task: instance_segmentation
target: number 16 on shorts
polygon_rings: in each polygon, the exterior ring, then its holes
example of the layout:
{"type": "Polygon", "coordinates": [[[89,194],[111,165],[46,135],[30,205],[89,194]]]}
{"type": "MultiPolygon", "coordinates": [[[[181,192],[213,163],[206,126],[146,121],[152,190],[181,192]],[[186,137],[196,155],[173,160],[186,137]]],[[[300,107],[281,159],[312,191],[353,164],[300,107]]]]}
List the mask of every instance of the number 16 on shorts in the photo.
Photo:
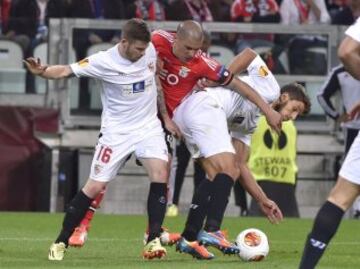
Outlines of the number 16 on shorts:
{"type": "Polygon", "coordinates": [[[113,157],[113,149],[108,146],[99,143],[96,147],[95,152],[92,163],[92,169],[91,167],[90,177],[97,180],[101,179],[101,181],[107,181],[111,179],[114,175],[113,176],[115,168],[116,169],[112,163],[113,157]]]}
{"type": "Polygon", "coordinates": [[[109,162],[111,157],[112,152],[113,152],[111,148],[107,146],[99,144],[97,147],[96,158],[97,161],[100,161],[105,164],[109,162]]]}

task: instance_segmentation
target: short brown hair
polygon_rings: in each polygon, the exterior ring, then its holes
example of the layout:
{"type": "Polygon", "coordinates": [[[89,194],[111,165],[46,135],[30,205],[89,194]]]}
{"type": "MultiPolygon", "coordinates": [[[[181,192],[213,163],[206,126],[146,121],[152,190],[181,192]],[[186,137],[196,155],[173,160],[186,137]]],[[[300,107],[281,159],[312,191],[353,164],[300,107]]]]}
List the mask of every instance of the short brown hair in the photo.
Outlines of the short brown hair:
{"type": "Polygon", "coordinates": [[[126,39],[127,40],[131,43],[135,41],[140,41],[148,43],[151,39],[151,33],[149,28],[147,24],[144,20],[136,18],[135,18],[128,20],[122,29],[122,38],[126,39]]]}
{"type": "Polygon", "coordinates": [[[304,110],[303,114],[308,114],[311,108],[311,103],[309,98],[304,87],[300,84],[295,82],[293,83],[287,84],[282,87],[280,91],[282,93],[280,94],[286,93],[288,94],[290,99],[292,100],[296,100],[302,102],[304,105],[304,110]]]}

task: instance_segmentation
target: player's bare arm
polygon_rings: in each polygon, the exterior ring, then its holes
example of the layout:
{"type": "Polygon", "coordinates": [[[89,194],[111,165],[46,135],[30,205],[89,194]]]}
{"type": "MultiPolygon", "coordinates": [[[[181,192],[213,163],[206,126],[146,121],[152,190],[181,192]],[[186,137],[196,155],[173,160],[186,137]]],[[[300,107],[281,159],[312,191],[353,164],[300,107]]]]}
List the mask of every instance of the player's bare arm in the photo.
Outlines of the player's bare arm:
{"type": "Polygon", "coordinates": [[[258,54],[256,52],[249,48],[246,48],[233,59],[228,65],[228,70],[234,74],[238,74],[243,72],[246,71],[246,70],[252,61],[256,58],[258,54]]]}
{"type": "MultiPolygon", "coordinates": [[[[227,69],[232,73],[236,75],[241,73],[245,71],[252,61],[256,58],[258,54],[250,48],[246,48],[240,53],[228,64],[227,69]]],[[[204,78],[198,82],[198,84],[201,88],[208,87],[215,87],[220,85],[220,83],[218,82],[212,81],[208,79],[204,78]]]]}
{"type": "Polygon", "coordinates": [[[267,217],[271,223],[278,223],[284,218],[281,211],[275,202],[269,199],[257,183],[248,167],[247,162],[248,157],[249,153],[249,149],[247,145],[246,145],[241,141],[237,139],[233,139],[233,144],[236,151],[236,161],[239,166],[240,170],[240,176],[239,180],[241,184],[245,189],[258,203],[262,211],[267,217]]]}
{"type": "Polygon", "coordinates": [[[360,80],[360,43],[352,38],[348,36],[342,41],[342,42],[339,47],[338,51],[338,55],[340,59],[344,65],[346,70],[355,78],[359,80],[360,80]]]}
{"type": "Polygon", "coordinates": [[[263,113],[264,114],[269,125],[270,125],[272,129],[278,133],[280,132],[282,123],[282,118],[281,114],[272,109],[270,105],[264,101],[264,99],[251,87],[246,83],[235,77],[234,77],[231,82],[230,81],[229,87],[233,90],[249,100],[259,107],[259,108],[263,113]]]}
{"type": "MultiPolygon", "coordinates": [[[[265,102],[257,92],[244,82],[236,78],[234,78],[229,85],[233,89],[246,98],[257,105],[266,117],[268,123],[276,132],[280,132],[282,119],[280,114],[272,109],[271,109],[270,105],[265,102]]],[[[249,48],[247,48],[239,54],[233,59],[228,66],[228,70],[234,74],[238,74],[245,71],[254,59],[258,56],[256,52],[249,48]]]]}
{"type": "Polygon", "coordinates": [[[164,123],[164,127],[173,135],[177,138],[180,139],[182,135],[180,130],[178,127],[170,117],[167,111],[166,105],[165,104],[165,100],[163,90],[159,77],[156,75],[157,95],[157,99],[158,109],[164,123]]]}
{"type": "Polygon", "coordinates": [[[29,57],[31,58],[27,58],[24,62],[29,71],[34,75],[40,76],[46,79],[58,79],[70,77],[74,75],[69,65],[50,65],[52,66],[40,64],[42,63],[41,62],[39,58],[35,59],[37,58],[29,57]]]}

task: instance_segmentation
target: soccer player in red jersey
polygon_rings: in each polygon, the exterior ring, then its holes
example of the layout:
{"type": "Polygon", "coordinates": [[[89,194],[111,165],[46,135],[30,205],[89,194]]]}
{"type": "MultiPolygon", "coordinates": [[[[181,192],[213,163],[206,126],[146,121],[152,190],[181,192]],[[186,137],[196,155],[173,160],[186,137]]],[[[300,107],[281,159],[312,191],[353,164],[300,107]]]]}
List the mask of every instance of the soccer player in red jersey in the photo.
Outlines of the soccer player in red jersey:
{"type": "MultiPolygon", "coordinates": [[[[164,100],[161,100],[161,89],[158,89],[159,108],[165,124],[165,128],[172,133],[177,134],[177,130],[171,130],[171,126],[169,126],[169,119],[171,119],[173,112],[184,97],[190,93],[198,81],[204,78],[216,82],[221,85],[226,86],[241,94],[257,105],[265,115],[270,126],[277,130],[281,129],[281,116],[276,112],[248,85],[233,76],[232,72],[215,60],[209,57],[200,50],[203,40],[203,31],[201,25],[194,21],[188,20],[179,24],[176,33],[171,33],[161,30],[153,32],[152,37],[152,41],[158,54],[158,59],[161,70],[159,76],[164,100]]],[[[246,70],[245,66],[236,68],[246,70]]]]}

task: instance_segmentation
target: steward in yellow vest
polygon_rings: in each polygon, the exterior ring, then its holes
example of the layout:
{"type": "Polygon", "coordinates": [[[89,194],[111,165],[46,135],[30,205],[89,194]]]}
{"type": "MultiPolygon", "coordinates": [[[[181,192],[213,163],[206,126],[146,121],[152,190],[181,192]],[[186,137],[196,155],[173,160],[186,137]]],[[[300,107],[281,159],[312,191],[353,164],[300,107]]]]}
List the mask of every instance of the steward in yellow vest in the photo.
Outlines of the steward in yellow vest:
{"type": "MultiPolygon", "coordinates": [[[[250,156],[248,161],[248,165],[253,175],[268,197],[277,203],[279,207],[282,211],[284,216],[298,217],[299,215],[295,194],[295,190],[296,176],[298,169],[296,162],[296,146],[297,132],[293,120],[284,121],[282,125],[282,130],[279,135],[271,130],[263,116],[259,120],[257,128],[252,136],[250,150],[250,156]]],[[[262,215],[256,203],[252,201],[249,212],[250,215],[262,215]]]]}
{"type": "Polygon", "coordinates": [[[250,170],[257,181],[264,180],[283,183],[295,184],[296,176],[298,169],[296,162],[296,145],[297,133],[295,125],[291,120],[283,122],[280,135],[272,131],[268,125],[265,118],[261,117],[259,120],[258,126],[252,137],[250,151],[250,157],[248,163],[250,170]]]}

